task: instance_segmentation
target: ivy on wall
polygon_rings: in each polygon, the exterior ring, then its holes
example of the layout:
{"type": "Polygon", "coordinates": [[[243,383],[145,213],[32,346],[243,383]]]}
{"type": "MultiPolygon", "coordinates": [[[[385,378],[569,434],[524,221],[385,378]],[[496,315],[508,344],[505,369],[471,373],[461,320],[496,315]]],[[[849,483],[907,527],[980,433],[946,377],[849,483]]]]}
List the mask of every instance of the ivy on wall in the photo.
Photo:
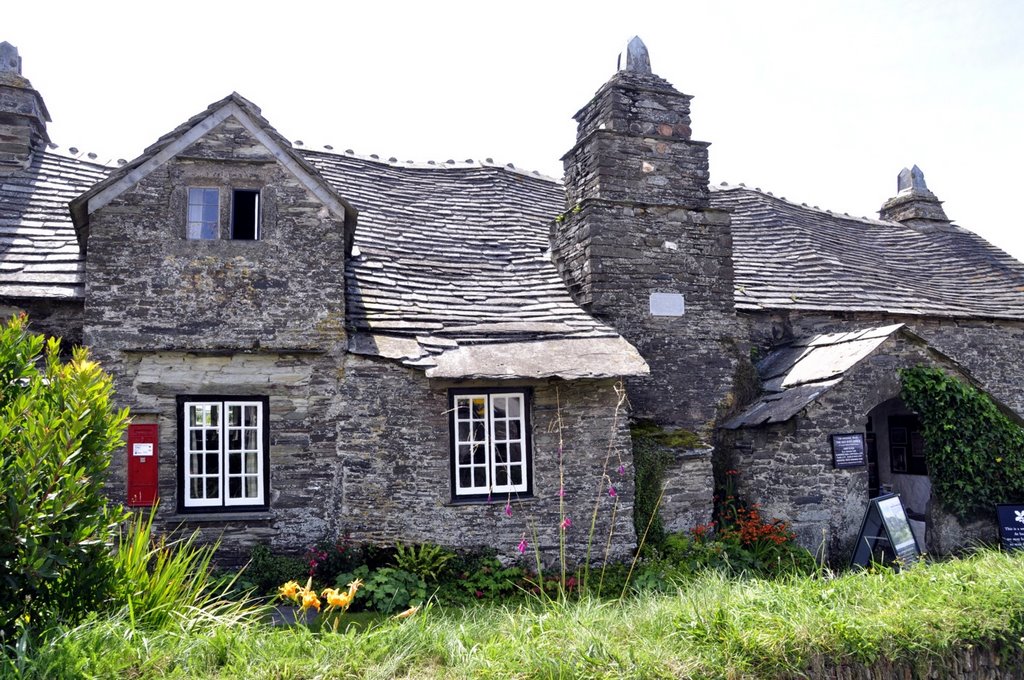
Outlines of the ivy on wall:
{"type": "Polygon", "coordinates": [[[1024,429],[1000,410],[988,395],[935,368],[919,367],[900,370],[902,388],[901,397],[906,405],[920,416],[926,449],[927,463],[933,491],[945,507],[962,519],[993,512],[996,503],[1024,503],[1024,429]]]}
{"type": "Polygon", "coordinates": [[[703,443],[697,435],[685,430],[664,430],[650,421],[640,421],[631,426],[635,475],[635,491],[633,521],[638,541],[646,535],[645,545],[658,546],[663,544],[666,534],[664,524],[658,510],[668,467],[675,459],[675,451],[703,447],[703,443]]]}

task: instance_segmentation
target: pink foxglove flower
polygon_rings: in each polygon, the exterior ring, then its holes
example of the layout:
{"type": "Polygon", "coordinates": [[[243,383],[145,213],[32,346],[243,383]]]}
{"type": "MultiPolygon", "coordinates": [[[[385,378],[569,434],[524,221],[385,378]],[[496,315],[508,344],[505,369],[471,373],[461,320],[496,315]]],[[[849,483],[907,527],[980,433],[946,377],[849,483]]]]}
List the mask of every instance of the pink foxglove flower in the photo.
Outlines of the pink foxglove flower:
{"type": "Polygon", "coordinates": [[[617,471],[620,476],[624,476],[625,474],[625,466],[622,464],[620,464],[617,470],[617,471]]]}
{"type": "Polygon", "coordinates": [[[615,486],[610,484],[608,492],[609,496],[613,498],[617,496],[617,492],[615,486]]]}
{"type": "Polygon", "coordinates": [[[570,518],[566,516],[561,523],[560,528],[564,530],[567,529],[572,526],[572,522],[570,518]]]}
{"type": "Polygon", "coordinates": [[[512,517],[512,509],[511,504],[507,502],[504,509],[504,512],[507,517],[512,517]]]}
{"type": "Polygon", "coordinates": [[[528,546],[527,540],[523,537],[517,546],[517,549],[520,554],[524,554],[528,546]]]}
{"type": "Polygon", "coordinates": [[[565,493],[564,491],[564,487],[560,486],[558,493],[559,498],[560,497],[564,497],[565,493]]]}

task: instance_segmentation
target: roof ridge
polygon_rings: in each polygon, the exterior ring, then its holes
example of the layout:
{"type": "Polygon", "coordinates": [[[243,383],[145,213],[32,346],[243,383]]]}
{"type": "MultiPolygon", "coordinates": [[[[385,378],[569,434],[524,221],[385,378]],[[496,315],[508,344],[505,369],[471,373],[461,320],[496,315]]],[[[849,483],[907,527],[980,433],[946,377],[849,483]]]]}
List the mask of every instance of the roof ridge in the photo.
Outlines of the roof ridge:
{"type": "Polygon", "coordinates": [[[841,213],[828,209],[797,202],[782,196],[777,196],[772,192],[756,187],[749,187],[745,183],[733,184],[723,181],[716,185],[709,185],[711,192],[743,191],[758,195],[767,199],[803,210],[820,213],[836,218],[878,225],[900,225],[899,222],[878,219],[865,216],[855,216],[845,212],[841,213]]]}
{"type": "Polygon", "coordinates": [[[346,158],[352,158],[395,168],[421,170],[480,169],[490,169],[515,174],[556,184],[561,186],[562,181],[544,174],[536,170],[532,170],[516,167],[513,163],[502,164],[494,161],[490,158],[482,159],[467,159],[463,161],[457,161],[450,159],[442,162],[432,161],[398,161],[396,157],[382,158],[377,154],[358,154],[350,149],[343,151],[338,151],[325,145],[322,149],[312,148],[297,140],[292,142],[293,148],[300,153],[307,153],[346,158]]]}

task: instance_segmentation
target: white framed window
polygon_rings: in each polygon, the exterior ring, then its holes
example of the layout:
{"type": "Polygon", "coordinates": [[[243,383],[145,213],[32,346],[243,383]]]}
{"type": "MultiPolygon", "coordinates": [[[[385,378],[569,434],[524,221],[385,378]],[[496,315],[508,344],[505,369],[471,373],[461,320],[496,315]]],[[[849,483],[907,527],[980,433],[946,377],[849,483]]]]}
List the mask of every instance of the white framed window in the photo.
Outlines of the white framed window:
{"type": "Polygon", "coordinates": [[[267,397],[179,397],[179,509],[183,511],[202,509],[264,509],[267,505],[267,488],[269,483],[267,397]]]}
{"type": "Polygon", "coordinates": [[[188,191],[188,208],[186,230],[186,238],[192,240],[212,240],[220,238],[219,193],[218,188],[190,187],[188,191]]]}
{"type": "Polygon", "coordinates": [[[529,393],[524,391],[478,390],[474,391],[454,390],[450,395],[451,431],[452,450],[451,457],[452,496],[456,499],[483,498],[494,495],[528,495],[532,492],[529,414],[529,393]]]}

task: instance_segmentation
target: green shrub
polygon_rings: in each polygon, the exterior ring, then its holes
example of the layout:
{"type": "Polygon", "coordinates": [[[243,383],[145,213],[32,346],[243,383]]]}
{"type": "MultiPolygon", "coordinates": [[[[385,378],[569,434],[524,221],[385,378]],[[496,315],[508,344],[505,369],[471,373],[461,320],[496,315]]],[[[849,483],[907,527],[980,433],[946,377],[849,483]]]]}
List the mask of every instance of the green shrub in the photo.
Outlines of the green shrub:
{"type": "Polygon", "coordinates": [[[982,514],[991,514],[998,503],[1019,503],[1024,497],[1024,430],[1000,410],[988,395],[935,368],[919,367],[901,370],[901,397],[907,406],[920,416],[928,470],[934,492],[944,506],[964,520],[982,514]]]}
{"type": "Polygon", "coordinates": [[[307,550],[305,557],[315,582],[319,584],[331,585],[335,584],[339,575],[351,571],[360,565],[365,563],[365,556],[363,546],[353,545],[347,537],[329,538],[325,537],[317,542],[314,546],[307,550]]]}
{"type": "Polygon", "coordinates": [[[447,576],[438,584],[436,595],[439,602],[444,605],[464,606],[484,601],[499,601],[522,595],[525,587],[529,587],[525,580],[526,574],[522,568],[514,566],[505,567],[491,551],[458,553],[448,565],[447,576]]]}
{"type": "Polygon", "coordinates": [[[417,574],[427,581],[436,582],[445,570],[446,566],[455,557],[455,553],[433,544],[424,544],[417,546],[404,546],[400,542],[396,546],[396,567],[417,574]]]}
{"type": "Polygon", "coordinates": [[[372,572],[359,592],[363,595],[368,607],[382,614],[391,614],[407,608],[411,605],[419,605],[425,601],[427,594],[424,579],[419,575],[394,567],[383,567],[372,572]]]}
{"type": "Polygon", "coordinates": [[[276,595],[279,587],[286,582],[293,580],[305,580],[309,573],[309,564],[297,556],[274,554],[266,545],[258,544],[252,547],[250,554],[250,560],[244,571],[245,578],[254,584],[257,592],[262,595],[276,595]]]}
{"type": "Polygon", "coordinates": [[[117,523],[123,518],[120,510],[109,507],[101,491],[111,452],[120,445],[128,410],[116,411],[112,404],[112,381],[89,356],[84,348],[75,348],[68,364],[60,361],[60,341],[52,339],[45,343],[42,336],[28,332],[25,317],[18,317],[0,327],[0,551],[0,633],[9,637],[17,620],[27,615],[32,621],[75,620],[97,606],[108,594],[112,569],[111,549],[117,523]]]}

